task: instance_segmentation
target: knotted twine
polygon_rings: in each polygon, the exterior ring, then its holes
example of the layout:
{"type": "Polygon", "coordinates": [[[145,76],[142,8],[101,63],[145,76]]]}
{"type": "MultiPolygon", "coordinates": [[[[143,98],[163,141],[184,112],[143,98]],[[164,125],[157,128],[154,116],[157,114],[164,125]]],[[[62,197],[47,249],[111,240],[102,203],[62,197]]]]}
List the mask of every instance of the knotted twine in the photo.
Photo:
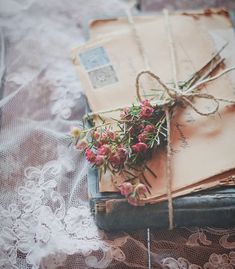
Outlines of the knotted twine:
{"type": "MultiPolygon", "coordinates": [[[[202,116],[208,116],[214,114],[218,111],[219,107],[219,101],[229,102],[227,103],[235,104],[235,101],[228,100],[220,98],[217,98],[210,94],[197,92],[198,88],[205,84],[209,82],[217,79],[227,73],[235,69],[235,67],[230,68],[226,69],[222,72],[217,75],[200,81],[196,83],[190,87],[185,91],[181,91],[178,83],[177,72],[176,58],[175,51],[175,46],[173,41],[173,37],[170,25],[169,15],[168,10],[164,10],[165,25],[168,37],[168,42],[170,51],[172,71],[174,84],[174,87],[170,87],[165,84],[161,80],[157,75],[150,71],[142,71],[137,75],[136,80],[136,93],[139,100],[141,103],[143,101],[142,97],[140,93],[140,78],[144,75],[148,75],[154,79],[162,86],[164,90],[167,94],[169,98],[157,106],[164,108],[166,117],[167,129],[167,159],[166,170],[167,181],[166,179],[167,186],[168,212],[169,225],[169,229],[172,230],[174,225],[173,222],[174,215],[173,211],[172,190],[171,163],[171,147],[170,143],[171,139],[170,109],[175,105],[179,103],[183,103],[184,105],[189,106],[198,114],[202,116]],[[206,99],[213,101],[214,105],[213,109],[208,112],[201,111],[190,101],[195,98],[199,98],[206,99]]],[[[135,24],[132,16],[130,10],[127,14],[128,21],[132,27],[139,50],[143,58],[146,67],[149,68],[149,64],[146,55],[145,50],[143,46],[135,24]]]]}

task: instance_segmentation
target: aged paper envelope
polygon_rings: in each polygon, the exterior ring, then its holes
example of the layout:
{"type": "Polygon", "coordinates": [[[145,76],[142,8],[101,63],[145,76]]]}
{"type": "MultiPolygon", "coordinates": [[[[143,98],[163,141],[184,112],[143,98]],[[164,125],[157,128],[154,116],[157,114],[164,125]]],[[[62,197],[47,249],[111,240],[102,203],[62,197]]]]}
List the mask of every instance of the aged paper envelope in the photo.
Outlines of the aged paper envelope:
{"type": "MultiPolygon", "coordinates": [[[[235,145],[233,141],[235,133],[235,108],[221,102],[219,112],[212,116],[204,117],[197,114],[189,107],[177,109],[171,122],[172,152],[172,188],[174,195],[185,194],[200,188],[217,186],[220,177],[212,178],[235,168],[235,145]]],[[[90,42],[75,51],[75,61],[92,110],[97,111],[127,106],[136,101],[135,78],[140,71],[145,70],[145,66],[132,31],[127,22],[121,19],[121,26],[117,27],[117,21],[111,21],[115,26],[116,31],[110,33],[112,27],[102,22],[97,29],[90,42]]],[[[177,51],[177,67],[179,71],[179,80],[186,80],[196,71],[200,69],[211,57],[218,45],[216,38],[230,43],[226,50],[231,65],[235,57],[231,48],[234,44],[234,36],[231,30],[231,25],[228,19],[222,16],[202,17],[197,21],[189,16],[173,15],[170,20],[177,51]]],[[[164,20],[162,16],[147,18],[138,18],[136,25],[148,58],[151,69],[156,74],[165,82],[172,82],[172,72],[170,56],[164,20]]],[[[165,196],[166,190],[166,177],[165,173],[166,157],[166,152],[157,150],[156,154],[149,164],[157,175],[157,179],[147,175],[152,186],[151,190],[153,201],[165,196]]],[[[213,94],[217,97],[235,100],[235,94],[234,85],[230,75],[226,75],[208,85],[201,91],[213,94]]],[[[111,176],[107,175],[101,180],[100,191],[113,191],[116,189],[109,186],[111,176]]],[[[194,104],[205,111],[211,109],[211,102],[196,99],[194,104]]],[[[147,78],[143,82],[143,88],[156,87],[155,82],[147,78]]]]}

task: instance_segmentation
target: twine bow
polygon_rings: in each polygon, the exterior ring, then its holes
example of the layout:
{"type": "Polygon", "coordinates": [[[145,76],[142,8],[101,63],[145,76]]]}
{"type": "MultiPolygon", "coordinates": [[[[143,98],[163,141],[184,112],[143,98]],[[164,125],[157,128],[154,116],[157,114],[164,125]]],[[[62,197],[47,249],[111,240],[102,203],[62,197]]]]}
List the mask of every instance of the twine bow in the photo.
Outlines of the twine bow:
{"type": "Polygon", "coordinates": [[[140,93],[140,80],[143,75],[148,75],[156,80],[163,88],[168,95],[169,96],[168,100],[164,101],[159,105],[162,106],[170,106],[176,103],[180,102],[191,107],[194,111],[200,115],[204,116],[208,116],[214,114],[218,111],[220,103],[219,104],[220,101],[225,102],[232,104],[235,104],[235,102],[232,100],[225,99],[221,98],[217,98],[211,94],[197,92],[198,88],[203,85],[224,75],[224,74],[233,70],[235,70],[235,66],[231,68],[225,69],[224,71],[217,75],[208,79],[203,80],[196,84],[192,86],[185,91],[178,90],[177,88],[169,87],[164,83],[161,80],[157,75],[150,71],[142,71],[137,75],[136,80],[136,94],[140,102],[144,101],[143,100],[142,97],[140,93]],[[195,98],[198,98],[210,100],[214,102],[214,106],[211,111],[205,112],[204,112],[199,109],[193,104],[191,100],[195,98]]]}

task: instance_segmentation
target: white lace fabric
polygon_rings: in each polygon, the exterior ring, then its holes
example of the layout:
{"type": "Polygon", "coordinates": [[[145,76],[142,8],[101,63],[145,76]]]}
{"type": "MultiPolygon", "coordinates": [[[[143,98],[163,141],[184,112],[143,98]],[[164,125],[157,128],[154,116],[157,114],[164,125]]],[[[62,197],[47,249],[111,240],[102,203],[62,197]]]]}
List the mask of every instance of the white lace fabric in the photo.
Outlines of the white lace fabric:
{"type": "MultiPolygon", "coordinates": [[[[98,229],[90,213],[87,189],[87,173],[88,165],[82,156],[68,145],[67,135],[71,126],[77,125],[79,120],[86,111],[86,103],[76,71],[71,60],[71,49],[84,41],[81,25],[85,17],[112,15],[116,16],[124,4],[118,0],[72,0],[68,2],[60,0],[41,1],[25,0],[0,0],[0,19],[5,46],[5,52],[1,56],[0,75],[1,70],[5,70],[0,91],[4,98],[0,102],[1,109],[0,121],[0,268],[13,268],[17,269],[92,268],[148,268],[147,234],[145,230],[131,233],[106,233],[98,229]],[[11,100],[7,97],[15,93],[20,90],[11,100]]],[[[172,231],[151,231],[151,258],[152,268],[202,269],[227,268],[235,268],[235,230],[222,230],[209,229],[180,229],[172,231]]]]}

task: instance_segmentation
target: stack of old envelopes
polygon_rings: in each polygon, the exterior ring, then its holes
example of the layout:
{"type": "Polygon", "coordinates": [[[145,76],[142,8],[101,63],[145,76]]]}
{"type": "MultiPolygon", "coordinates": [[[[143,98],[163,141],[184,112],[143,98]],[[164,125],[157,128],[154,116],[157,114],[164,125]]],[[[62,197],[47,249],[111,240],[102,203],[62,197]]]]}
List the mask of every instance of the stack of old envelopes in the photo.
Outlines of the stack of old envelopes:
{"type": "MultiPolygon", "coordinates": [[[[235,225],[235,163],[235,106],[225,102],[221,102],[218,111],[214,115],[202,116],[197,113],[189,106],[177,108],[171,120],[171,141],[172,153],[171,157],[172,189],[174,212],[174,226],[230,226],[235,225]]],[[[137,41],[133,26],[127,18],[110,19],[93,21],[90,25],[90,40],[84,45],[74,50],[74,62],[76,66],[91,109],[93,111],[111,110],[120,107],[125,107],[137,102],[135,84],[136,77],[139,72],[148,69],[159,76],[165,83],[172,83],[172,65],[164,16],[161,14],[133,17],[135,30],[141,40],[137,41]],[[149,63],[147,67],[138,45],[140,41],[149,63]]],[[[99,181],[96,176],[96,171],[91,169],[89,177],[89,193],[92,207],[98,225],[107,230],[134,229],[146,227],[168,227],[168,213],[166,189],[166,149],[159,149],[147,165],[157,174],[157,179],[151,174],[146,172],[146,176],[151,184],[151,193],[147,205],[140,207],[134,207],[128,204],[118,192],[112,182],[119,180],[107,172],[99,181]]],[[[179,81],[187,81],[197,71],[207,64],[214,55],[224,47],[218,57],[225,58],[224,68],[235,66],[235,38],[231,21],[227,13],[220,10],[214,10],[210,12],[176,13],[170,15],[170,25],[175,47],[179,81]]],[[[205,85],[199,91],[211,94],[217,98],[235,100],[235,72],[230,72],[218,79],[205,85]]],[[[210,111],[213,105],[212,100],[202,100],[198,98],[194,100],[194,105],[201,110],[210,111]]],[[[142,82],[142,89],[156,89],[156,82],[149,77],[145,77],[142,82]]],[[[115,112],[107,116],[116,117],[115,112]]]]}

